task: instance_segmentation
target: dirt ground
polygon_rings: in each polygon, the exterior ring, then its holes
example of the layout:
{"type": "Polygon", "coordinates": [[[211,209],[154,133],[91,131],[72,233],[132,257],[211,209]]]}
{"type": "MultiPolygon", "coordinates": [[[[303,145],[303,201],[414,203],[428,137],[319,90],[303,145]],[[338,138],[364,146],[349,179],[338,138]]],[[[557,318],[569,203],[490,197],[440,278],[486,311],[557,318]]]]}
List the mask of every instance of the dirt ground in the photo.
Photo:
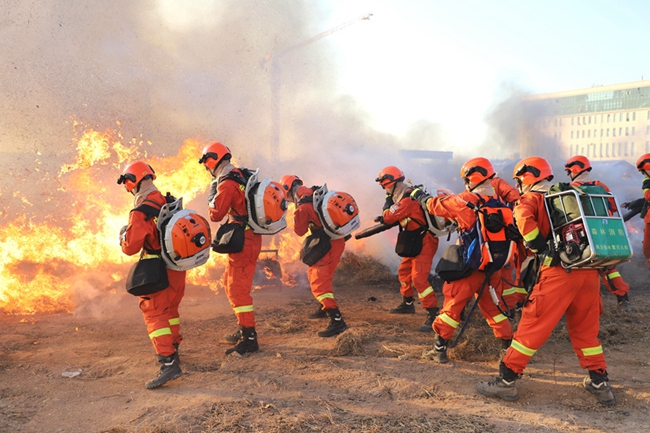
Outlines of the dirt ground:
{"type": "Polygon", "coordinates": [[[315,335],[328,321],[305,319],[317,306],[307,287],[267,287],[254,292],[261,351],[244,356],[223,354],[229,346],[221,338],[235,329],[235,319],[223,293],[215,294],[204,287],[190,286],[180,308],[184,340],[181,346],[182,377],[156,390],[145,390],[144,383],[155,376],[158,368],[135,298],[121,292],[96,298],[94,306],[68,314],[1,316],[0,363],[0,432],[194,433],[199,432],[644,432],[650,431],[650,304],[649,273],[642,261],[623,264],[619,268],[632,287],[633,313],[625,314],[617,310],[615,297],[602,289],[604,309],[601,333],[617,405],[603,408],[580,385],[585,373],[579,366],[562,323],[534,358],[518,386],[520,397],[515,403],[478,395],[474,383],[496,375],[500,350],[485,322],[475,314],[461,343],[449,352],[451,363],[441,366],[422,358],[422,352],[432,347],[433,335],[417,331],[426,316],[420,305],[415,315],[390,315],[387,310],[401,302],[396,278],[380,266],[370,269],[354,256],[348,256],[337,273],[335,293],[350,329],[336,338],[322,339],[315,335]]]}

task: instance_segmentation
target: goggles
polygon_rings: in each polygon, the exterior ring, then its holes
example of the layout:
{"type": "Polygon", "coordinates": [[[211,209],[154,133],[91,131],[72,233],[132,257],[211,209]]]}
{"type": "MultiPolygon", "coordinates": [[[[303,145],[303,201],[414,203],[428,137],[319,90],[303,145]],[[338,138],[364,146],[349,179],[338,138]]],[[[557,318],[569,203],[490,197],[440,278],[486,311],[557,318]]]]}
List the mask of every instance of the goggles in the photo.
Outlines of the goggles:
{"type": "Polygon", "coordinates": [[[199,160],[198,161],[199,164],[205,164],[209,158],[211,158],[217,160],[219,159],[218,155],[216,153],[212,152],[208,152],[204,154],[203,154],[199,160]]]}
{"type": "Polygon", "coordinates": [[[515,175],[517,177],[524,175],[526,173],[531,173],[535,178],[539,178],[540,174],[541,176],[541,171],[537,168],[536,167],[524,164],[516,170],[515,175]]]}

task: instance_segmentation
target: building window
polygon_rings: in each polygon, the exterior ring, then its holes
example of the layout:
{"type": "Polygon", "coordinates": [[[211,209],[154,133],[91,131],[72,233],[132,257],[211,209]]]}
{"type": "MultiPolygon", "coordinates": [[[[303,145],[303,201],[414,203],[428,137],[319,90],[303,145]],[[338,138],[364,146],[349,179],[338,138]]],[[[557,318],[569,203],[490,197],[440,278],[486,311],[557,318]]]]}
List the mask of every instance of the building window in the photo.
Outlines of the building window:
{"type": "Polygon", "coordinates": [[[588,130],[587,133],[587,138],[591,138],[591,130],[588,130]]]}
{"type": "Polygon", "coordinates": [[[588,123],[591,124],[592,116],[589,116],[588,119],[588,123]]]}
{"type": "Polygon", "coordinates": [[[650,125],[648,125],[646,130],[646,134],[649,135],[650,135],[650,125]]]}
{"type": "Polygon", "coordinates": [[[630,151],[631,155],[635,155],[635,143],[633,142],[631,142],[631,149],[630,151]]]}
{"type": "Polygon", "coordinates": [[[570,149],[569,154],[570,157],[573,156],[573,145],[570,145],[570,149]]]}
{"type": "MultiPolygon", "coordinates": [[[[574,119],[572,116],[571,120],[571,124],[573,127],[574,123],[574,119]]],[[[650,117],[650,111],[649,113],[649,119],[650,117]]]]}
{"type": "Polygon", "coordinates": [[[600,137],[603,137],[603,129],[601,129],[600,132],[600,137]]]}
{"type": "Polygon", "coordinates": [[[622,136],[622,127],[619,127],[619,137],[622,136]]]}
{"type": "Polygon", "coordinates": [[[577,119],[577,125],[581,125],[581,120],[579,116],[577,119]]]}
{"type": "Polygon", "coordinates": [[[619,142],[618,145],[618,149],[617,154],[620,156],[624,155],[623,154],[623,144],[625,143],[619,142]]]}
{"type": "Polygon", "coordinates": [[[612,137],[615,137],[616,135],[616,128],[612,128],[612,137]]]}
{"type": "Polygon", "coordinates": [[[629,127],[626,127],[625,130],[625,135],[628,136],[629,134],[629,127]]]}
{"type": "Polygon", "coordinates": [[[609,143],[607,143],[606,146],[606,150],[605,157],[609,157],[609,143]]]}
{"type": "Polygon", "coordinates": [[[585,139],[585,132],[586,131],[582,130],[582,135],[581,133],[583,139],[584,137],[585,139]]]}
{"type": "Polygon", "coordinates": [[[636,119],[636,112],[633,112],[632,115],[632,120],[635,121],[636,119]]]}
{"type": "Polygon", "coordinates": [[[632,127],[631,135],[634,136],[635,134],[635,126],[632,127]]]}
{"type": "Polygon", "coordinates": [[[603,143],[600,143],[599,148],[599,155],[602,159],[603,155],[603,143]]]}
{"type": "Polygon", "coordinates": [[[628,142],[625,142],[624,145],[624,153],[625,157],[629,156],[628,153],[628,142]]]}
{"type": "MultiPolygon", "coordinates": [[[[610,121],[610,114],[608,114],[607,117],[607,123],[611,122],[610,121]]],[[[650,110],[649,112],[649,116],[648,116],[650,120],[650,110]]]]}
{"type": "Polygon", "coordinates": [[[650,120],[650,109],[647,114],[647,119],[650,120]]]}
{"type": "Polygon", "coordinates": [[[626,121],[629,121],[630,120],[629,116],[629,112],[624,114],[626,114],[626,121]]]}

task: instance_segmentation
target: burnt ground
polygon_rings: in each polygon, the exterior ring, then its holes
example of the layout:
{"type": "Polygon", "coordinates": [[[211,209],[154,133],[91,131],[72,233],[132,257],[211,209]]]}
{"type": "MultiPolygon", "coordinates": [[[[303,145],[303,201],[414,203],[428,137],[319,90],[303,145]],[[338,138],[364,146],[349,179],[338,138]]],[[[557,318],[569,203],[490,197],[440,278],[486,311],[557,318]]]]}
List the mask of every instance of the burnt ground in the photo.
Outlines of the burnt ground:
{"type": "Polygon", "coordinates": [[[3,331],[0,341],[0,432],[196,433],[203,432],[646,432],[650,425],[650,291],[647,270],[642,260],[624,264],[618,268],[632,287],[633,313],[620,313],[614,296],[602,289],[604,309],[601,333],[617,405],[603,408],[580,386],[584,375],[571,348],[564,324],[560,323],[546,345],[538,351],[518,386],[520,397],[515,403],[484,397],[475,391],[475,382],[496,375],[500,350],[486,323],[475,314],[461,343],[449,353],[451,363],[440,366],[422,358],[422,352],[432,347],[433,336],[416,330],[425,321],[425,312],[419,305],[415,315],[397,316],[387,312],[401,301],[396,278],[383,267],[348,255],[337,273],[335,292],[350,330],[333,339],[321,339],[315,333],[326,326],[326,320],[305,319],[317,306],[306,286],[264,288],[254,292],[261,349],[256,354],[224,356],[227,345],[221,338],[235,329],[235,320],[223,293],[214,294],[204,287],[190,286],[180,308],[184,341],[180,348],[184,376],[156,390],[146,390],[143,383],[155,376],[158,367],[135,298],[121,293],[95,298],[95,304],[72,313],[28,316],[0,316],[3,331]]]}

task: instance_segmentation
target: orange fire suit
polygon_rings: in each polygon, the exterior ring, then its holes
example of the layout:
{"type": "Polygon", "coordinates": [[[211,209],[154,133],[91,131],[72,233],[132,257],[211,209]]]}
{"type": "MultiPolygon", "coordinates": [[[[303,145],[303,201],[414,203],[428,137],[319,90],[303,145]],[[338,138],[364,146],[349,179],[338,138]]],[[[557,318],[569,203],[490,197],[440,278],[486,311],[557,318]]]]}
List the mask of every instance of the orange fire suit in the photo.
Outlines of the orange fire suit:
{"type": "MultiPolygon", "coordinates": [[[[601,278],[608,291],[619,297],[626,295],[629,291],[631,289],[615,267],[610,267],[602,270],[601,273],[601,278]]],[[[584,186],[602,186],[607,192],[611,192],[607,185],[597,180],[591,181],[574,181],[570,184],[577,187],[584,186]]],[[[610,198],[608,206],[610,215],[613,213],[618,211],[614,200],[610,198]]]]}
{"type": "MultiPolygon", "coordinates": [[[[646,212],[645,217],[644,215],[643,219],[645,223],[644,229],[643,250],[644,257],[646,258],[649,269],[650,267],[650,212],[646,212]]],[[[643,192],[646,202],[644,206],[648,207],[650,202],[650,178],[646,177],[643,183],[643,192]]]]}
{"type": "MultiPolygon", "coordinates": [[[[345,239],[330,239],[331,248],[326,255],[315,264],[309,267],[307,272],[312,294],[321,305],[323,310],[330,310],[339,308],[334,296],[332,283],[336,267],[339,263],[345,248],[345,239]]],[[[294,213],[294,232],[299,236],[303,236],[311,229],[322,228],[322,224],[314,207],[312,199],[314,189],[302,186],[295,192],[298,199],[294,213]]]]}
{"type": "MultiPolygon", "coordinates": [[[[244,186],[235,180],[223,176],[218,183],[216,194],[209,208],[209,216],[212,222],[219,222],[227,215],[229,223],[238,223],[246,226],[244,246],[241,252],[228,254],[228,261],[223,279],[226,294],[229,301],[237,318],[238,325],[245,328],[255,327],[255,318],[251,291],[258,257],[260,253],[262,244],[262,236],[254,233],[245,221],[247,216],[244,186]]],[[[237,172],[241,173],[239,169],[234,168],[237,172]]]]}
{"type": "MultiPolygon", "coordinates": [[[[169,284],[168,288],[158,292],[139,297],[139,306],[143,314],[149,336],[157,354],[163,356],[169,356],[175,353],[174,344],[180,344],[182,337],[180,330],[180,321],[178,308],[185,291],[185,278],[186,272],[167,269],[169,284]]],[[[125,238],[121,245],[122,251],[129,256],[140,252],[144,254],[159,253],[161,249],[159,238],[159,232],[156,226],[156,218],[152,218],[146,221],[146,216],[143,212],[131,210],[125,238]]],[[[145,204],[160,207],[167,203],[165,197],[157,190],[147,196],[145,204]]]]}
{"type": "MultiPolygon", "coordinates": [[[[549,266],[551,262],[549,255],[543,262],[537,284],[533,288],[528,303],[523,307],[521,319],[511,345],[503,359],[503,363],[517,374],[522,374],[528,362],[538,349],[544,344],[559,321],[565,315],[568,332],[574,350],[583,368],[604,374],[607,367],[602,347],[598,339],[599,319],[602,309],[598,271],[594,269],[574,269],[569,272],[560,266],[549,266]]],[[[550,235],[551,228],[544,202],[544,194],[540,192],[529,192],[524,194],[514,210],[515,219],[520,232],[528,244],[544,242],[550,235]]]]}
{"type": "MultiPolygon", "coordinates": [[[[508,309],[514,309],[516,305],[523,303],[527,295],[526,291],[520,282],[521,260],[518,248],[515,252],[513,260],[505,265],[502,271],[503,284],[502,297],[502,301],[506,304],[508,309]]],[[[521,197],[516,188],[503,179],[494,176],[489,182],[494,189],[496,194],[501,200],[510,205],[514,205],[521,197]]],[[[523,251],[523,243],[520,246],[523,251]]]]}
{"type": "MultiPolygon", "coordinates": [[[[444,302],[443,307],[433,324],[434,331],[443,339],[449,340],[459,325],[461,314],[469,299],[477,296],[486,278],[486,272],[475,270],[468,277],[455,281],[444,283],[443,288],[444,302]]],[[[478,195],[464,190],[461,194],[441,197],[433,197],[427,200],[427,208],[429,212],[437,216],[448,218],[456,221],[460,230],[470,230],[474,227],[477,218],[473,210],[467,207],[466,202],[470,202],[477,206],[480,200],[478,195]]],[[[478,306],[487,322],[492,329],[495,337],[504,340],[510,340],[513,335],[512,329],[506,316],[502,314],[487,293],[483,293],[479,301],[478,306]]],[[[491,285],[500,297],[502,290],[502,280],[501,269],[491,275],[483,292],[488,292],[487,284],[491,285]]],[[[491,197],[481,196],[485,201],[491,197]]]]}
{"type": "MultiPolygon", "coordinates": [[[[427,229],[422,242],[422,250],[417,257],[403,257],[398,268],[398,278],[400,282],[400,291],[403,297],[413,297],[415,288],[419,299],[425,309],[437,308],[437,298],[429,280],[432,262],[438,248],[439,240],[427,229]]],[[[384,223],[390,225],[398,222],[403,229],[409,231],[420,230],[427,225],[422,207],[417,201],[411,200],[409,190],[399,202],[394,204],[383,212],[382,217],[384,223]]]]}

